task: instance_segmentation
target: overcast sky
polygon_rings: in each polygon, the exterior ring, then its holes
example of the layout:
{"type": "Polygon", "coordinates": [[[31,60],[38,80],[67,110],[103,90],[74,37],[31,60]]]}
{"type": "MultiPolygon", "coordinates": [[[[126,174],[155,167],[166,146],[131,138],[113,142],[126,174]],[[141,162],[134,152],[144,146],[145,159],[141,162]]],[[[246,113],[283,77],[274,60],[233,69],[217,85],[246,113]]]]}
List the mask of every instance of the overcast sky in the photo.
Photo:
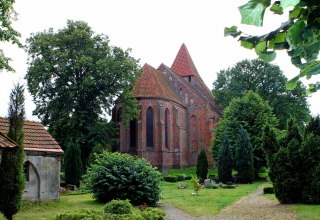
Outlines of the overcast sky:
{"type": "MultiPolygon", "coordinates": [[[[223,36],[223,31],[225,26],[239,25],[246,33],[261,34],[271,30],[278,26],[285,18],[268,19],[265,23],[264,28],[256,28],[245,26],[240,26],[240,15],[237,8],[248,0],[227,0],[221,1],[203,0],[94,0],[16,0],[15,9],[18,14],[18,19],[13,26],[22,34],[21,40],[23,44],[30,34],[53,28],[57,30],[65,27],[67,19],[86,21],[96,33],[102,33],[108,35],[112,45],[118,46],[124,49],[132,48],[132,56],[139,59],[141,65],[147,63],[157,68],[162,62],[170,67],[182,43],[185,43],[199,72],[207,86],[212,90],[212,83],[216,78],[218,70],[225,69],[246,58],[251,59],[256,57],[254,51],[248,50],[239,46],[239,42],[232,38],[223,36]]],[[[23,50],[7,44],[0,44],[7,56],[13,59],[11,63],[17,73],[0,72],[0,116],[6,116],[7,112],[10,92],[14,83],[18,81],[25,83],[24,79],[27,69],[27,55],[23,50]]],[[[292,65],[284,52],[278,55],[274,64],[278,64],[287,77],[291,78],[298,74],[298,70],[292,65]]],[[[320,113],[320,91],[309,98],[310,109],[313,115],[320,113]]],[[[26,93],[27,100],[26,105],[27,119],[38,120],[32,113],[35,107],[29,94],[26,93]]]]}

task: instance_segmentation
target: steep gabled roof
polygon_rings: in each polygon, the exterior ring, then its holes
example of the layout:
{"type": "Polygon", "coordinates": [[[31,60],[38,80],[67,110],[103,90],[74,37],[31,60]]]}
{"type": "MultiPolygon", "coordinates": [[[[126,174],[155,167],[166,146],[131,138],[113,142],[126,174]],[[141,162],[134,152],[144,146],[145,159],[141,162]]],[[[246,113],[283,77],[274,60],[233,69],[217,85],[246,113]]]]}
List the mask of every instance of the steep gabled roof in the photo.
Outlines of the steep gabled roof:
{"type": "MultiPolygon", "coordinates": [[[[63,151],[56,141],[55,140],[48,132],[41,123],[38,122],[25,120],[24,123],[24,130],[25,134],[24,149],[30,151],[50,152],[57,153],[63,153],[63,151]]],[[[9,123],[8,118],[6,118],[0,117],[0,132],[1,132],[7,135],[9,127],[9,123]]]]}
{"type": "Polygon", "coordinates": [[[186,44],[182,44],[178,53],[171,67],[172,70],[182,76],[195,76],[199,78],[200,78],[199,74],[188,51],[186,46],[184,45],[186,44]]]}
{"type": "Polygon", "coordinates": [[[151,66],[147,64],[145,64],[142,69],[143,71],[141,75],[137,81],[133,90],[133,96],[137,98],[163,98],[161,99],[171,100],[182,105],[183,105],[180,99],[171,87],[164,77],[161,72],[151,66]]]}
{"type": "Polygon", "coordinates": [[[17,147],[17,144],[12,140],[5,135],[1,132],[0,133],[0,148],[5,148],[7,147],[12,148],[17,147]]]}

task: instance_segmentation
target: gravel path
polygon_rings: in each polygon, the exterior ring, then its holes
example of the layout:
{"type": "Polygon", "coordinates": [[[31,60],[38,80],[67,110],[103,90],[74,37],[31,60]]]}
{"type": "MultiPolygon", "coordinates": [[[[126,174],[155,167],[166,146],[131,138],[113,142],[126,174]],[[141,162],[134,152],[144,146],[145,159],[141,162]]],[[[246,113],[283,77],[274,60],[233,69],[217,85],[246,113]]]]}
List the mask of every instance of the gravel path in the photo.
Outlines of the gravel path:
{"type": "Polygon", "coordinates": [[[209,216],[198,218],[194,217],[182,211],[167,204],[164,204],[164,209],[166,212],[166,220],[193,220],[197,219],[206,220],[265,220],[295,220],[296,218],[295,214],[291,210],[288,206],[279,204],[278,200],[273,200],[266,198],[262,195],[263,193],[263,184],[257,191],[247,196],[242,198],[235,203],[220,211],[219,215],[212,217],[207,217],[209,216]]]}

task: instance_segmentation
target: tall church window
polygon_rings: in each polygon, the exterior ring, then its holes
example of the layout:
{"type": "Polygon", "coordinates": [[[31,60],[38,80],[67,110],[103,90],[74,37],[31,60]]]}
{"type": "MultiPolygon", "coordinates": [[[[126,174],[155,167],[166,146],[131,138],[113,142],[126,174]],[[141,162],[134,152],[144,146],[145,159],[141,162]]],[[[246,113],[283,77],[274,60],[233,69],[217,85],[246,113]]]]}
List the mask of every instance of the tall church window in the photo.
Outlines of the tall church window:
{"type": "Polygon", "coordinates": [[[131,121],[130,122],[130,146],[131,148],[135,148],[136,146],[136,142],[137,138],[136,140],[137,128],[137,123],[136,119],[131,121]]]}
{"type": "Polygon", "coordinates": [[[165,147],[168,148],[169,148],[169,111],[167,108],[165,111],[165,147]]]}
{"type": "Polygon", "coordinates": [[[147,138],[146,136],[147,142],[147,147],[153,147],[153,110],[150,106],[147,110],[146,117],[146,130],[147,138]]]}

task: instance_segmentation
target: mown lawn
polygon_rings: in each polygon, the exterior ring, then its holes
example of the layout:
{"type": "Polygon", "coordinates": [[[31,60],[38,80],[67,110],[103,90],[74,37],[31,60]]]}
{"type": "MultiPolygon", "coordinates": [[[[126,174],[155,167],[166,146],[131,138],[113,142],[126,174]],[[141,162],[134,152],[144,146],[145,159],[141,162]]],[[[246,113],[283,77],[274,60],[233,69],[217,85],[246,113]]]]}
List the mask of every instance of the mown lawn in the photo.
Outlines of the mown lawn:
{"type": "Polygon", "coordinates": [[[177,189],[178,183],[163,183],[161,197],[162,201],[170,204],[191,214],[195,216],[210,216],[218,214],[220,210],[229,205],[233,203],[242,197],[247,195],[257,190],[258,186],[263,182],[259,181],[252,184],[243,184],[239,185],[234,189],[224,189],[220,188],[216,189],[201,189],[198,196],[192,195],[193,191],[191,181],[184,181],[183,183],[189,187],[186,189],[177,189]]]}
{"type": "Polygon", "coordinates": [[[22,210],[13,218],[16,220],[31,220],[54,219],[56,214],[62,213],[66,211],[72,210],[76,210],[84,208],[102,209],[103,205],[98,203],[93,199],[91,194],[82,194],[80,195],[62,195],[60,201],[54,202],[49,202],[38,205],[24,204],[22,210]]]}

